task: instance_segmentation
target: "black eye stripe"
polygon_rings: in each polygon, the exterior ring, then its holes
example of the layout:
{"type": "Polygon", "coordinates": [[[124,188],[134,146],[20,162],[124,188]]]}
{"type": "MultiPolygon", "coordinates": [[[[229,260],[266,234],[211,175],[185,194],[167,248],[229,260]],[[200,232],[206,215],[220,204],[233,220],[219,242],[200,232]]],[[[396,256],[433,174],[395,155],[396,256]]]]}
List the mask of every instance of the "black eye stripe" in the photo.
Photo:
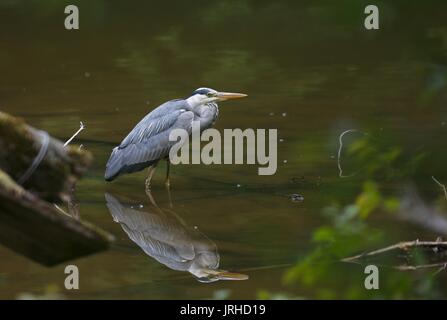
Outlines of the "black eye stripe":
{"type": "Polygon", "coordinates": [[[193,93],[193,95],[197,94],[208,95],[208,93],[214,94],[209,90],[207,89],[198,89],[200,90],[195,90],[193,93]]]}

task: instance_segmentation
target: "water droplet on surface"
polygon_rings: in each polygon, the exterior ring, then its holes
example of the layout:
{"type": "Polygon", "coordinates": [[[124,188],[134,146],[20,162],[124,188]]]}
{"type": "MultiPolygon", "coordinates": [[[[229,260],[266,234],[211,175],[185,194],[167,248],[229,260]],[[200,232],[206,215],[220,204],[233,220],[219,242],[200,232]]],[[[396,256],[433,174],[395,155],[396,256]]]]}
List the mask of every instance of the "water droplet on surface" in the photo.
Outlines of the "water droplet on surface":
{"type": "Polygon", "coordinates": [[[274,116],[274,113],[272,112],[268,114],[271,116],[274,116]]]}
{"type": "Polygon", "coordinates": [[[239,188],[242,186],[239,184],[235,185],[239,188]]]}
{"type": "Polygon", "coordinates": [[[279,142],[283,142],[285,140],[283,139],[279,139],[279,142]]]}
{"type": "Polygon", "coordinates": [[[87,79],[88,78],[92,75],[88,72],[85,72],[84,75],[87,79]]]}
{"type": "Polygon", "coordinates": [[[287,113],[284,112],[283,114],[282,112],[282,116],[285,117],[287,116],[287,113]]]}
{"type": "Polygon", "coordinates": [[[288,161],[287,160],[283,160],[283,163],[287,163],[288,161]]]}

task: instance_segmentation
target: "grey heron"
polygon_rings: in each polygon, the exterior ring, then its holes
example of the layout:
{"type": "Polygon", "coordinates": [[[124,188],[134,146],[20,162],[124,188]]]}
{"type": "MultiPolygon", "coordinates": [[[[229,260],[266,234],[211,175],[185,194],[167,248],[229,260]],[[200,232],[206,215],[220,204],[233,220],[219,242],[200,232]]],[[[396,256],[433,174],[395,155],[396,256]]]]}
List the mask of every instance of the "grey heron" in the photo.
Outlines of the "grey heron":
{"type": "Polygon", "coordinates": [[[220,257],[215,243],[195,228],[190,227],[175,211],[161,208],[151,201],[152,205],[143,207],[138,204],[132,205],[123,203],[111,194],[105,193],[106,204],[115,222],[119,223],[130,239],[135,243],[149,256],[173,270],[190,272],[198,281],[207,283],[222,280],[246,280],[249,276],[219,269],[220,257]]]}
{"type": "Polygon", "coordinates": [[[192,126],[192,121],[199,121],[201,131],[213,126],[218,116],[219,111],[217,102],[244,97],[247,95],[239,93],[219,92],[213,89],[207,88],[197,88],[188,99],[177,99],[169,101],[159,106],[144,117],[112,152],[106,166],[105,177],[105,181],[111,181],[123,174],[137,172],[149,167],[148,176],[146,182],[146,188],[149,189],[151,180],[158,162],[162,159],[167,159],[167,164],[166,185],[169,186],[169,151],[176,141],[170,141],[169,136],[170,132],[175,129],[183,129],[191,134],[192,126]]]}

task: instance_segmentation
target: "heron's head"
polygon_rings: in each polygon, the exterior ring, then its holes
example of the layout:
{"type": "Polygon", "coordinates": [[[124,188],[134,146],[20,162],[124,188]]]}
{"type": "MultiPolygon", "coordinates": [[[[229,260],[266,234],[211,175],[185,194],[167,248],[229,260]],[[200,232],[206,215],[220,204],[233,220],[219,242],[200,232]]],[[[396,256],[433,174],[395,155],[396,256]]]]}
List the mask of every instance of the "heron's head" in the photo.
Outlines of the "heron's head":
{"type": "Polygon", "coordinates": [[[199,88],[195,90],[192,94],[187,100],[192,106],[202,105],[208,103],[224,101],[232,99],[242,98],[248,95],[240,93],[220,92],[210,88],[206,88],[202,87],[204,88],[199,88]]]}
{"type": "Polygon", "coordinates": [[[219,265],[219,256],[217,252],[209,251],[205,251],[201,252],[198,252],[195,258],[192,262],[188,270],[199,282],[205,283],[209,283],[214,282],[220,280],[244,280],[249,279],[247,275],[229,272],[225,270],[218,269],[219,265]]]}

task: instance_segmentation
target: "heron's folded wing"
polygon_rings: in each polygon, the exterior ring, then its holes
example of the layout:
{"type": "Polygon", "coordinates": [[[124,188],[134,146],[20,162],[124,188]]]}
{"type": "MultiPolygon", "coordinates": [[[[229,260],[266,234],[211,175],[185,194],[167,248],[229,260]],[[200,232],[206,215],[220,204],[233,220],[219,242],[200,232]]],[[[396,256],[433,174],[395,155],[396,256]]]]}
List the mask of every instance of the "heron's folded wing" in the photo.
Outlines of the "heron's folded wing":
{"type": "Polygon", "coordinates": [[[124,139],[119,146],[119,149],[123,149],[132,144],[137,144],[171,128],[176,122],[181,114],[188,110],[184,100],[174,100],[163,104],[144,117],[124,139]]]}
{"type": "Polygon", "coordinates": [[[127,207],[121,204],[118,199],[107,193],[105,194],[106,204],[115,222],[120,223],[123,229],[132,241],[134,242],[150,256],[166,256],[168,259],[177,261],[192,260],[195,256],[194,247],[190,239],[187,235],[187,231],[181,228],[179,224],[172,223],[169,219],[156,214],[127,207]]]}
{"type": "Polygon", "coordinates": [[[106,179],[111,179],[120,173],[139,171],[159,160],[167,157],[172,146],[178,142],[170,141],[169,136],[172,130],[177,129],[183,129],[190,133],[192,128],[192,122],[194,118],[193,112],[182,109],[176,110],[169,114],[157,118],[157,121],[153,120],[148,124],[148,128],[144,129],[140,124],[133,130],[125,140],[127,144],[124,148],[124,141],[121,146],[114,148],[110,157],[106,165],[106,171],[105,175],[106,179]]]}
{"type": "Polygon", "coordinates": [[[182,111],[177,111],[174,116],[177,120],[174,122],[160,122],[153,126],[158,133],[155,134],[147,130],[142,135],[144,136],[141,141],[130,144],[124,150],[119,148],[117,149],[124,152],[126,156],[124,163],[128,165],[161,159],[167,156],[171,147],[177,142],[175,141],[170,141],[169,136],[170,132],[175,129],[184,129],[190,133],[192,127],[191,122],[194,117],[193,113],[189,111],[184,112],[182,111]]]}

